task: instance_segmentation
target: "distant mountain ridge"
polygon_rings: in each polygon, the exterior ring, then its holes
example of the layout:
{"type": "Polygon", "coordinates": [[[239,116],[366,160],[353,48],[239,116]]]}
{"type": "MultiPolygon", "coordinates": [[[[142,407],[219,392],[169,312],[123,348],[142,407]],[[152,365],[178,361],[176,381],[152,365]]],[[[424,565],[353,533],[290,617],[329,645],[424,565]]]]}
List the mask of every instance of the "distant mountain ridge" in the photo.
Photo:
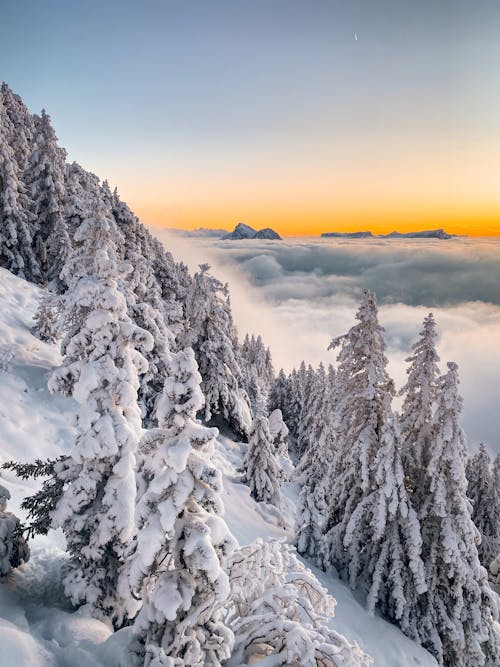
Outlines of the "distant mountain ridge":
{"type": "Polygon", "coordinates": [[[248,225],[242,223],[238,223],[232,232],[222,237],[223,240],[234,240],[255,239],[278,240],[282,240],[279,234],[270,228],[264,228],[260,230],[256,230],[248,225]]]}
{"type": "Polygon", "coordinates": [[[321,237],[326,238],[332,237],[337,238],[433,238],[445,240],[450,239],[457,235],[449,234],[443,229],[439,229],[402,233],[395,231],[388,234],[382,234],[376,235],[369,231],[347,232],[326,232],[321,234],[321,237]]]}

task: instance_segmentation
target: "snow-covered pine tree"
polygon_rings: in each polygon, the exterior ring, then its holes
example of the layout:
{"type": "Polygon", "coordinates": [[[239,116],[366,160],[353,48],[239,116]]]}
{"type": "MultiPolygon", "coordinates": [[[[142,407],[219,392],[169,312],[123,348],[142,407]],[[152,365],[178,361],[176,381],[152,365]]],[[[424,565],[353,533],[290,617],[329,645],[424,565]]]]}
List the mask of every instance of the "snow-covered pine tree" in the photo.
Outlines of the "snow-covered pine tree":
{"type": "Polygon", "coordinates": [[[329,505],[327,520],[325,524],[325,565],[334,564],[340,575],[347,578],[349,564],[344,544],[347,526],[353,513],[360,504],[377,486],[375,479],[377,454],[382,442],[392,425],[391,401],[394,394],[394,384],[387,372],[387,359],[384,352],[383,328],[379,325],[375,295],[365,289],[361,304],[356,315],[358,322],[345,335],[335,339],[330,344],[330,348],[341,347],[338,355],[336,404],[333,420],[336,441],[333,463],[328,473],[330,482],[329,505]]]}
{"type": "Polygon", "coordinates": [[[306,375],[306,383],[304,389],[304,397],[297,431],[298,435],[297,440],[297,449],[301,457],[305,455],[310,446],[314,446],[314,437],[318,428],[320,429],[326,418],[322,411],[325,397],[326,387],[326,379],[324,366],[321,362],[316,372],[311,366],[308,367],[306,375]]]}
{"type": "Polygon", "coordinates": [[[10,498],[10,492],[4,486],[0,485],[0,578],[8,574],[12,568],[18,567],[29,560],[30,554],[29,548],[26,541],[23,536],[20,520],[13,514],[7,510],[7,502],[10,498]]]}
{"type": "Polygon", "coordinates": [[[58,319],[61,308],[61,300],[59,295],[48,290],[45,290],[33,319],[35,323],[32,328],[32,332],[36,337],[45,342],[54,343],[57,339],[59,335],[58,319]]]}
{"type": "Polygon", "coordinates": [[[84,170],[78,163],[74,162],[66,166],[65,175],[65,196],[66,205],[64,216],[67,224],[69,237],[73,238],[74,234],[83,221],[91,215],[94,201],[99,197],[99,180],[97,176],[84,170]]]}
{"type": "Polygon", "coordinates": [[[421,642],[445,667],[495,667],[500,653],[500,636],[498,632],[498,600],[488,584],[487,573],[480,563],[477,550],[478,532],[471,519],[471,506],[467,496],[467,481],[465,475],[466,447],[465,436],[459,424],[462,400],[458,393],[458,369],[456,364],[449,362],[447,373],[438,380],[438,397],[429,462],[422,480],[424,501],[420,516],[424,559],[428,592],[426,596],[427,607],[421,623],[421,642]]]}
{"type": "Polygon", "coordinates": [[[45,478],[40,489],[30,496],[24,498],[20,507],[26,511],[28,522],[23,528],[28,540],[39,534],[46,535],[51,527],[51,515],[63,493],[64,485],[61,472],[66,464],[67,458],[63,456],[56,459],[43,460],[39,459],[32,463],[23,463],[12,461],[5,462],[1,467],[15,472],[18,477],[23,480],[45,478]]]}
{"type": "Polygon", "coordinates": [[[295,541],[299,553],[308,557],[320,565],[322,564],[323,540],[323,531],[328,508],[331,480],[329,474],[335,449],[335,434],[332,422],[332,398],[331,387],[320,368],[320,390],[316,393],[314,402],[310,405],[314,418],[311,422],[310,444],[303,455],[296,469],[296,476],[300,489],[297,511],[296,536],[295,541]]]}
{"type": "Polygon", "coordinates": [[[310,571],[299,561],[291,547],[277,540],[263,541],[259,538],[253,543],[234,552],[230,559],[228,566],[231,585],[231,594],[227,608],[227,619],[234,631],[236,642],[233,654],[227,663],[227,667],[254,664],[258,665],[318,667],[358,667],[371,664],[371,659],[354,643],[349,642],[344,636],[328,628],[327,624],[334,614],[335,602],[310,571]]]}
{"type": "Polygon", "coordinates": [[[267,402],[269,393],[274,377],[274,370],[272,364],[270,350],[264,346],[260,334],[256,337],[252,333],[251,337],[247,334],[240,349],[241,363],[243,373],[244,387],[250,399],[251,404],[254,409],[263,400],[267,402]]]}
{"type": "Polygon", "coordinates": [[[422,544],[418,517],[412,506],[404,482],[403,468],[394,425],[388,405],[385,411],[390,420],[381,428],[378,435],[379,445],[373,464],[373,479],[372,488],[360,501],[351,514],[345,530],[344,542],[345,554],[341,561],[346,560],[350,586],[367,594],[367,609],[373,614],[376,610],[385,618],[398,625],[407,636],[418,641],[420,637],[422,595],[427,589],[421,556],[422,544]]]}
{"type": "Polygon", "coordinates": [[[208,274],[210,266],[204,263],[195,275],[187,307],[187,317],[191,328],[188,338],[188,345],[193,347],[202,377],[202,390],[205,396],[205,418],[208,422],[212,417],[219,414],[240,434],[247,436],[251,425],[251,414],[246,393],[242,388],[242,372],[237,359],[237,343],[228,298],[227,286],[222,285],[218,280],[208,274]]]}
{"type": "Polygon", "coordinates": [[[51,124],[49,115],[42,109],[41,117],[34,115],[35,130],[32,149],[24,175],[24,179],[32,205],[32,213],[35,219],[33,239],[35,254],[41,268],[43,279],[48,282],[53,281],[56,289],[62,290],[63,286],[60,277],[60,273],[71,251],[71,243],[64,218],[66,202],[65,183],[66,163],[65,165],[66,151],[58,146],[56,136],[51,124]]]}
{"type": "Polygon", "coordinates": [[[283,369],[281,369],[271,385],[268,400],[268,408],[270,412],[272,412],[277,409],[281,410],[285,422],[287,423],[289,398],[289,384],[288,379],[283,369]]]}
{"type": "Polygon", "coordinates": [[[491,563],[500,552],[500,485],[495,488],[490,455],[482,442],[477,453],[469,457],[466,467],[466,475],[468,482],[467,495],[472,504],[472,519],[480,534],[481,541],[478,547],[478,552],[481,563],[488,571],[491,563]]]}
{"type": "Polygon", "coordinates": [[[15,130],[0,95],[0,266],[25,279],[36,281],[40,281],[40,268],[32,249],[32,235],[30,227],[31,220],[30,213],[30,204],[21,180],[21,171],[13,148],[9,142],[9,135],[15,135],[15,130]]]}
{"type": "MultiPolygon", "coordinates": [[[[168,375],[158,407],[158,427],[146,433],[141,443],[139,453],[139,497],[137,508],[138,533],[121,583],[125,596],[129,585],[136,598],[142,597],[143,605],[136,618],[133,630],[134,642],[132,647],[141,665],[161,667],[186,664],[191,667],[218,666],[231,654],[233,635],[222,620],[222,612],[229,590],[228,578],[224,570],[224,561],[234,547],[234,540],[221,516],[222,506],[220,495],[222,484],[220,474],[210,462],[217,430],[205,427],[196,421],[196,415],[203,403],[199,375],[192,348],[170,355],[168,362],[168,375]]],[[[129,600],[131,614],[137,606],[132,596],[129,600]]]]}
{"type": "Polygon", "coordinates": [[[0,88],[0,106],[2,102],[10,122],[10,135],[7,140],[13,151],[18,167],[18,174],[22,174],[26,167],[31,148],[34,131],[34,125],[33,118],[20,97],[14,93],[4,81],[0,88]]]}
{"type": "Polygon", "coordinates": [[[119,626],[123,621],[122,603],[116,589],[125,548],[133,533],[135,498],[135,452],[141,433],[140,411],[137,404],[138,374],[146,371],[146,363],[138,348],[149,349],[152,345],[151,335],[133,324],[128,316],[125,299],[118,287],[118,272],[114,239],[116,228],[108,211],[101,200],[96,200],[94,217],[85,220],[75,233],[75,248],[62,271],[70,287],[64,296],[64,320],[67,333],[62,343],[63,365],[55,370],[49,382],[50,391],[72,396],[77,402],[76,424],[78,432],[76,442],[59,475],[64,487],[63,493],[52,514],[53,527],[62,527],[70,556],[64,582],[66,593],[74,604],[88,603],[95,614],[119,626]]]}
{"type": "Polygon", "coordinates": [[[243,462],[243,481],[247,483],[255,500],[272,504],[279,508],[281,507],[281,497],[280,484],[281,474],[276,457],[275,446],[270,434],[268,419],[263,411],[259,411],[253,421],[248,445],[248,449],[243,462]]]}
{"type": "Polygon", "coordinates": [[[285,412],[288,416],[287,425],[289,429],[292,447],[291,448],[296,454],[296,446],[298,435],[299,426],[304,397],[303,395],[306,370],[304,361],[302,362],[298,372],[294,367],[288,379],[289,390],[288,397],[288,407],[285,412]]]}
{"type": "Polygon", "coordinates": [[[435,321],[431,312],[424,320],[422,330],[417,341],[412,347],[412,354],[405,360],[410,364],[407,370],[408,379],[405,385],[399,392],[404,398],[399,420],[403,461],[407,488],[411,494],[413,507],[419,514],[423,501],[422,493],[423,489],[420,478],[427,466],[432,445],[433,416],[437,395],[437,379],[439,375],[438,363],[439,359],[435,347],[435,342],[437,337],[435,321]]]}

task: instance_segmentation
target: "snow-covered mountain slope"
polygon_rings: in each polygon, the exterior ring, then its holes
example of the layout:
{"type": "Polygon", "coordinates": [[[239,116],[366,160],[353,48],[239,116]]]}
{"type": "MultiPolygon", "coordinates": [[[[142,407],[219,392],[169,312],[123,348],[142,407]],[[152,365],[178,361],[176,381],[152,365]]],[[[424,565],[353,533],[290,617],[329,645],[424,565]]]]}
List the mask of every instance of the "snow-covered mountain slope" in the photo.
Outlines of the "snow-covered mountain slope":
{"type": "MultiPolygon", "coordinates": [[[[52,532],[46,537],[38,537],[31,543],[32,559],[0,583],[0,667],[125,667],[127,663],[126,649],[128,629],[113,634],[105,624],[89,617],[84,607],[73,613],[65,605],[60,586],[60,568],[64,558],[64,543],[60,532],[52,532]]],[[[39,288],[27,283],[0,268],[0,413],[0,462],[11,459],[24,461],[57,456],[71,446],[74,435],[71,424],[74,405],[71,400],[53,396],[47,391],[47,376],[60,359],[57,346],[43,344],[31,334],[32,319],[42,292],[39,288]]],[[[317,576],[337,601],[336,614],[331,626],[352,640],[356,640],[374,659],[374,667],[431,667],[437,664],[428,653],[402,635],[397,628],[378,618],[371,618],[348,589],[333,576],[314,570],[317,576]]],[[[231,530],[242,546],[259,537],[290,538],[297,491],[292,483],[284,487],[286,528],[281,528],[275,508],[255,503],[250,497],[248,487],[239,482],[238,468],[241,463],[244,445],[235,442],[226,435],[220,435],[215,462],[223,474],[225,517],[231,530]]],[[[12,495],[9,508],[24,519],[20,504],[24,496],[33,492],[35,486],[19,480],[10,472],[0,470],[0,483],[8,488],[12,495]]]]}

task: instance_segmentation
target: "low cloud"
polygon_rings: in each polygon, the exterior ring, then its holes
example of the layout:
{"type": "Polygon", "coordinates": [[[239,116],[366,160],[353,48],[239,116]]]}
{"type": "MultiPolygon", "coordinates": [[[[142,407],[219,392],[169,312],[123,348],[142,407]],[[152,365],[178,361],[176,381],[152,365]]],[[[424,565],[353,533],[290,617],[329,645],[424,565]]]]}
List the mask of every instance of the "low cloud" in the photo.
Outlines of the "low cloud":
{"type": "Polygon", "coordinates": [[[241,334],[248,332],[261,333],[272,351],[275,365],[289,370],[303,359],[306,363],[333,362],[336,356],[326,349],[331,338],[345,332],[355,321],[355,314],[363,287],[376,291],[380,309],[380,320],[386,331],[390,371],[399,387],[405,382],[406,358],[428,311],[434,312],[440,331],[438,347],[443,372],[449,359],[459,363],[465,405],[463,422],[471,444],[483,440],[494,450],[500,450],[500,240],[453,239],[449,241],[357,240],[353,241],[287,240],[280,242],[223,242],[205,239],[181,241],[164,233],[162,239],[175,256],[188,262],[192,268],[205,260],[212,264],[214,274],[230,284],[235,320],[241,334]]]}

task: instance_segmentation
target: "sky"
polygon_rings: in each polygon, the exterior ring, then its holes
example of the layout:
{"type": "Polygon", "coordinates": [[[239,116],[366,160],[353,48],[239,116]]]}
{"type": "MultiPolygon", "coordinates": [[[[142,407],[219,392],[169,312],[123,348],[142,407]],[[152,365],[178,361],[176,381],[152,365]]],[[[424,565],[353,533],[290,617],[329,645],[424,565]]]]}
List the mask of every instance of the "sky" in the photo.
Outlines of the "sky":
{"type": "Polygon", "coordinates": [[[500,0],[300,0],[144,0],[140,1],[52,0],[2,0],[0,30],[0,75],[35,113],[46,107],[69,157],[112,183],[145,223],[158,227],[233,227],[239,220],[258,228],[271,226],[284,235],[314,235],[326,231],[371,230],[375,232],[406,231],[438,227],[457,234],[500,235],[500,88],[498,84],[500,0]]]}

